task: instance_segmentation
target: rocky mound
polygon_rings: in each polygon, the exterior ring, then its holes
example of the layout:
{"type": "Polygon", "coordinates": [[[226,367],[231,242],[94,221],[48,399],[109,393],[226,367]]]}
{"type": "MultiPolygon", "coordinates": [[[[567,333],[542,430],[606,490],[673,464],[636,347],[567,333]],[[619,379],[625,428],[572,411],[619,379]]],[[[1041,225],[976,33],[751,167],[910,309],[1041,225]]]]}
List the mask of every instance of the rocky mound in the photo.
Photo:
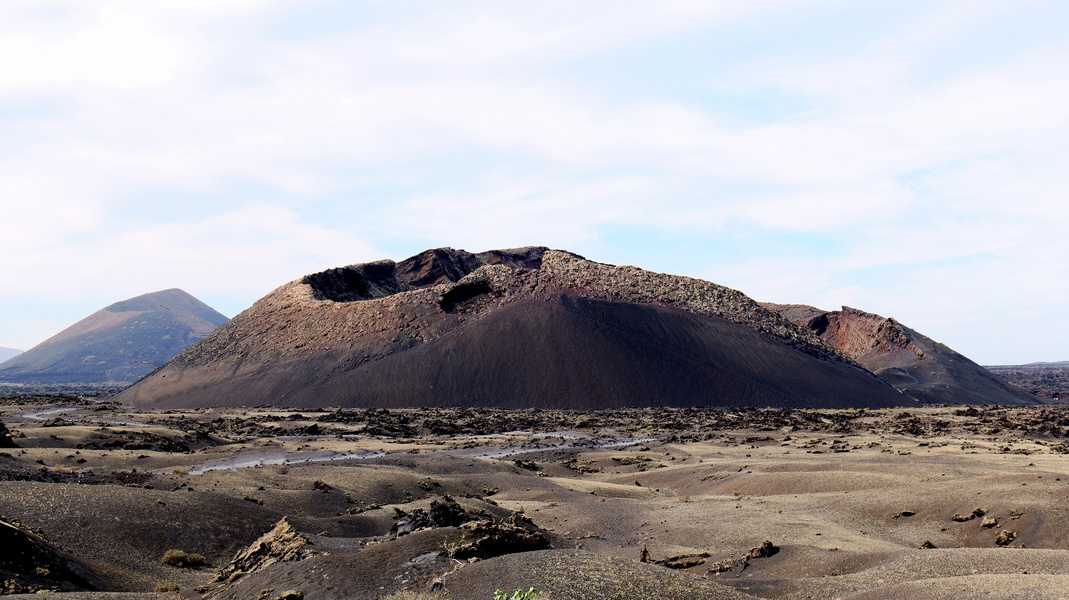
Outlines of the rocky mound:
{"type": "Polygon", "coordinates": [[[286,518],[283,518],[269,531],[255,541],[247,548],[241,551],[210,580],[209,584],[222,582],[229,583],[250,574],[260,572],[278,562],[288,562],[304,560],[321,553],[307,546],[314,546],[306,536],[294,530],[286,518]]]}
{"type": "Polygon", "coordinates": [[[903,404],[904,398],[816,335],[738,292],[706,281],[596,263],[570,253],[542,248],[526,248],[473,254],[450,249],[430,250],[401,262],[382,261],[324,271],[282,286],[117,398],[122,401],[159,407],[269,405],[315,407],[493,406],[595,409],[628,406],[748,405],[814,407],[881,406],[903,404]]]}
{"type": "Polygon", "coordinates": [[[842,311],[825,311],[811,306],[764,304],[768,308],[776,310],[792,321],[808,329],[891,385],[923,403],[1016,404],[1034,404],[1039,399],[1007,383],[991,372],[951,349],[889,318],[843,306],[842,311]]]}
{"type": "Polygon", "coordinates": [[[133,382],[160,366],[193,343],[203,338],[228,319],[181,289],[171,289],[140,296],[113,304],[93,314],[33,348],[0,364],[0,383],[78,383],[133,382]]]}

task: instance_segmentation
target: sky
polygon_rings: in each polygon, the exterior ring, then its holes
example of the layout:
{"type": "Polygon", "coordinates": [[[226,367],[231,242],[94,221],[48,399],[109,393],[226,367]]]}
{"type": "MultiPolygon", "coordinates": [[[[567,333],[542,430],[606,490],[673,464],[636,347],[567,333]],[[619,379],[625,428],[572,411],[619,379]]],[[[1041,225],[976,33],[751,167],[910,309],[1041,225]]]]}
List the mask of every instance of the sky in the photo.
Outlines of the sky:
{"type": "Polygon", "coordinates": [[[231,317],[281,284],[329,268],[384,258],[400,260],[427,248],[447,246],[475,251],[535,244],[565,249],[598,261],[702,278],[743,291],[755,300],[809,304],[830,310],[846,305],[894,318],[986,365],[1069,360],[1069,36],[1069,3],[1062,1],[674,1],[487,1],[6,0],[0,4],[0,346],[27,349],[113,301],[178,286],[231,317]]]}

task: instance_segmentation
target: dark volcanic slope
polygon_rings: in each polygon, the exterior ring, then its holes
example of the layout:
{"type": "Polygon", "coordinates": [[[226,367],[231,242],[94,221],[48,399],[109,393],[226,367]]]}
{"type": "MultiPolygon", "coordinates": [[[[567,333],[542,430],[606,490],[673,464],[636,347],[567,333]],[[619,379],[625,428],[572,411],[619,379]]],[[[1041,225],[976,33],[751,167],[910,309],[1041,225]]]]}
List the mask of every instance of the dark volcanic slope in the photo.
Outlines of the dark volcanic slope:
{"type": "Polygon", "coordinates": [[[1025,404],[1039,403],[1037,398],[1007,383],[991,372],[951,349],[889,318],[847,307],[839,311],[824,311],[807,305],[779,305],[765,303],[766,307],[776,310],[794,322],[812,331],[890,384],[924,403],[1025,404]]]}
{"type": "Polygon", "coordinates": [[[21,383],[71,383],[132,382],[147,374],[227,321],[225,317],[182,290],[171,289],[140,296],[113,304],[93,314],[26,352],[0,364],[0,382],[21,383]]]}
{"type": "Polygon", "coordinates": [[[911,402],[811,333],[736,291],[705,281],[595,263],[569,253],[540,247],[473,254],[451,249],[430,250],[399,263],[383,261],[325,271],[281,287],[118,397],[122,401],[161,407],[260,405],[311,406],[464,406],[602,408],[625,406],[755,405],[768,406],[890,406],[911,402]]]}

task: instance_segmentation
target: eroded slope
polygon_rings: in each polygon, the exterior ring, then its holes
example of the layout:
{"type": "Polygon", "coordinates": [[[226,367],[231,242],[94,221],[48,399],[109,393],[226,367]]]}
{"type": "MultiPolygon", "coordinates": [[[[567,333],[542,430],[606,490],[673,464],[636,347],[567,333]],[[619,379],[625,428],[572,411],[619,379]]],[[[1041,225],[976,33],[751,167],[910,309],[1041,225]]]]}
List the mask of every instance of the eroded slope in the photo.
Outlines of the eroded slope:
{"type": "Polygon", "coordinates": [[[994,374],[957,352],[892,319],[844,306],[841,311],[824,311],[811,306],[764,304],[821,337],[831,345],[852,358],[888,383],[924,403],[1026,404],[1037,403],[1039,399],[1008,384],[994,374]]]}
{"type": "Polygon", "coordinates": [[[473,254],[448,248],[428,251],[402,262],[381,261],[322,272],[282,286],[122,395],[121,400],[152,406],[273,405],[328,406],[487,406],[520,407],[580,405],[589,408],[661,405],[885,406],[909,402],[812,333],[734,290],[705,281],[592,262],[570,253],[538,247],[473,254]]]}

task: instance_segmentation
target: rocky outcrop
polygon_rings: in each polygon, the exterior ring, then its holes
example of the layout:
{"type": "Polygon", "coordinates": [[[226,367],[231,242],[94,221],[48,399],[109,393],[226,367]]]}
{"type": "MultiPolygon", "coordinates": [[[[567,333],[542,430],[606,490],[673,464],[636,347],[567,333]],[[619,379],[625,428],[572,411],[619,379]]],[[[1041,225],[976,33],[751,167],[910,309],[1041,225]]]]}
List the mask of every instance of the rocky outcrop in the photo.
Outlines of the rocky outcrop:
{"type": "Polygon", "coordinates": [[[399,407],[406,406],[496,406],[506,408],[608,408],[620,406],[746,405],[815,407],[878,406],[910,403],[818,336],[737,291],[702,280],[597,263],[568,252],[532,247],[475,254],[446,248],[427,251],[399,263],[382,261],[321,272],[282,286],[118,397],[123,401],[160,407],[267,404],[297,406],[399,407]]]}
{"type": "Polygon", "coordinates": [[[268,532],[256,540],[247,548],[238,553],[227,565],[218,571],[209,583],[225,582],[230,583],[244,576],[261,571],[278,562],[288,562],[302,560],[320,554],[311,547],[311,541],[292,527],[285,517],[268,532]]]}
{"type": "Polygon", "coordinates": [[[1018,404],[1038,403],[1037,398],[1001,380],[998,376],[951,349],[901,324],[894,319],[844,306],[841,311],[825,311],[807,305],[781,305],[766,303],[765,307],[775,310],[795,323],[809,330],[897,389],[923,403],[1018,404]]]}
{"type": "Polygon", "coordinates": [[[544,532],[535,527],[533,523],[521,513],[516,512],[508,521],[496,521],[492,519],[481,519],[467,522],[459,526],[464,533],[461,544],[449,550],[450,557],[462,560],[491,558],[514,553],[550,549],[551,545],[544,532]]]}
{"type": "Polygon", "coordinates": [[[428,250],[398,263],[386,260],[337,268],[306,276],[301,281],[309,286],[315,299],[339,302],[351,302],[376,299],[407,291],[456,282],[483,266],[490,265],[505,265],[512,268],[525,269],[538,269],[548,248],[540,247],[531,247],[509,250],[496,250],[475,254],[450,248],[443,248],[428,250]]]}

